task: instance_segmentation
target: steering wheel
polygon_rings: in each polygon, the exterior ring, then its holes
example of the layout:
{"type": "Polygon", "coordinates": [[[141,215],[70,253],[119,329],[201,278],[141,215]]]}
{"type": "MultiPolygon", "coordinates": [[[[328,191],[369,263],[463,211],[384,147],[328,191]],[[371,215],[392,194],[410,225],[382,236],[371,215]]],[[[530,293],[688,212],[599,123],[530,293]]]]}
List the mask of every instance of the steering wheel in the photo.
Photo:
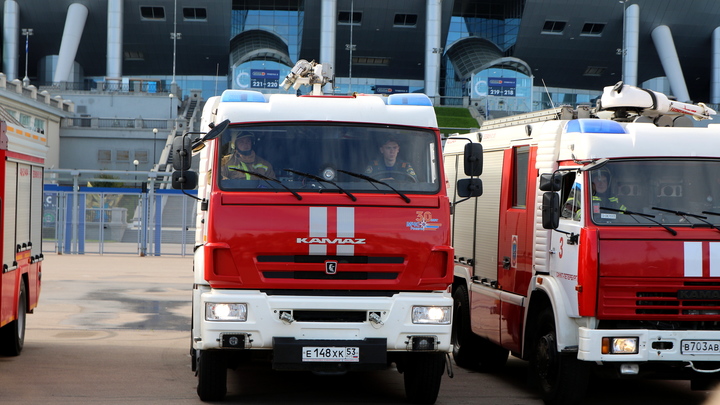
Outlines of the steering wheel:
{"type": "Polygon", "coordinates": [[[417,183],[418,182],[417,178],[407,173],[407,172],[391,170],[382,170],[384,171],[379,171],[372,174],[373,178],[384,181],[391,180],[396,181],[417,183]]]}

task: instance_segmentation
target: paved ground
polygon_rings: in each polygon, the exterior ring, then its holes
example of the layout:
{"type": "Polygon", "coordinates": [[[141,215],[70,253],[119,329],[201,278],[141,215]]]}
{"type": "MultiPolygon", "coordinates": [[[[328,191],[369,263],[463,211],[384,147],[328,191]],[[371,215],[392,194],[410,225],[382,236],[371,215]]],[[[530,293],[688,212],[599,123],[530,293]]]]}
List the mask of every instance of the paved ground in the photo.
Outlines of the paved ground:
{"type": "MultiPolygon", "coordinates": [[[[0,357],[0,404],[200,404],[195,392],[196,380],[190,368],[189,355],[190,290],[192,283],[192,259],[188,257],[141,257],[122,255],[64,255],[46,254],[40,306],[29,316],[25,348],[20,357],[0,357]]],[[[393,370],[325,377],[295,372],[273,372],[262,364],[253,364],[229,373],[227,404],[405,404],[402,376],[393,370]]],[[[483,374],[455,367],[455,379],[445,376],[437,405],[481,404],[500,405],[538,405],[542,403],[535,392],[527,387],[527,364],[512,357],[504,371],[496,375],[483,374]]],[[[687,382],[659,381],[600,381],[591,388],[586,404],[706,405],[707,392],[691,392],[687,382]]]]}

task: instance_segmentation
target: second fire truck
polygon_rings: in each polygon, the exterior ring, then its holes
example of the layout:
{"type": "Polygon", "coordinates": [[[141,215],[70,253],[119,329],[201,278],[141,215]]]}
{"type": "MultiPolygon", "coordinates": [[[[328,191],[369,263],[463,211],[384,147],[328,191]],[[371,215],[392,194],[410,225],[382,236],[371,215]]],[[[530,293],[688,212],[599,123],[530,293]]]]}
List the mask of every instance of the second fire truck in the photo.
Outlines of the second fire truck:
{"type": "Polygon", "coordinates": [[[689,118],[706,119],[716,112],[705,106],[674,102],[662,94],[620,84],[605,88],[597,109],[564,107],[485,122],[478,133],[452,137],[445,143],[445,165],[454,202],[453,241],[456,257],[455,273],[454,358],[458,364],[492,370],[504,365],[509,353],[529,361],[531,372],[547,404],[570,404],[580,402],[593,372],[610,376],[660,376],[667,379],[689,379],[695,388],[706,388],[720,376],[720,180],[720,124],[694,128],[689,118]],[[463,172],[463,152],[468,142],[483,144],[485,168],[480,188],[477,179],[463,172]]]}

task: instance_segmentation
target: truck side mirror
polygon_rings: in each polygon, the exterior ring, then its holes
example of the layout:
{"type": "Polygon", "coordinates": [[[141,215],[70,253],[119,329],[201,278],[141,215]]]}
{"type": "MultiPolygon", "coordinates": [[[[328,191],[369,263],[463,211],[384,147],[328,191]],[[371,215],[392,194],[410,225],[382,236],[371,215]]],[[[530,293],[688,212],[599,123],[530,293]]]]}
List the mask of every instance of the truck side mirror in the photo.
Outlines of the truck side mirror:
{"type": "Polygon", "coordinates": [[[174,171],[172,174],[172,185],[173,189],[187,190],[191,190],[196,188],[198,183],[198,174],[193,171],[184,171],[174,171]]]}
{"type": "Polygon", "coordinates": [[[546,192],[553,191],[560,191],[562,187],[562,182],[564,174],[561,174],[556,172],[551,174],[547,173],[542,174],[540,177],[539,189],[546,192]]]}
{"type": "Polygon", "coordinates": [[[173,169],[177,171],[186,171],[190,169],[191,165],[192,158],[192,154],[190,146],[190,141],[188,137],[184,136],[179,136],[174,139],[172,147],[173,159],[173,169]]]}
{"type": "Polygon", "coordinates": [[[543,194],[541,211],[542,209],[542,225],[544,229],[555,229],[559,226],[560,210],[560,196],[555,192],[550,191],[543,194]]]}
{"type": "Polygon", "coordinates": [[[482,180],[478,178],[467,178],[458,180],[456,189],[458,196],[466,198],[482,196],[483,192],[482,180]]]}
{"type": "Polygon", "coordinates": [[[467,176],[479,176],[482,174],[483,166],[483,146],[479,143],[467,143],[464,148],[464,171],[467,176]]]}

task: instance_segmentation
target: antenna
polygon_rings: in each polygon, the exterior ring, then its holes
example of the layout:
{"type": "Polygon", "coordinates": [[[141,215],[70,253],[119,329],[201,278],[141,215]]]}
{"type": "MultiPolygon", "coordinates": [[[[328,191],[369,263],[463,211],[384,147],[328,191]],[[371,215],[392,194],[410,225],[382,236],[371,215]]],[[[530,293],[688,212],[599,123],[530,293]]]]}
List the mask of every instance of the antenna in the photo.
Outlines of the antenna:
{"type": "Polygon", "coordinates": [[[551,103],[552,108],[554,109],[555,107],[554,103],[550,94],[548,90],[544,81],[545,80],[541,78],[542,83],[547,95],[551,103]]]}

